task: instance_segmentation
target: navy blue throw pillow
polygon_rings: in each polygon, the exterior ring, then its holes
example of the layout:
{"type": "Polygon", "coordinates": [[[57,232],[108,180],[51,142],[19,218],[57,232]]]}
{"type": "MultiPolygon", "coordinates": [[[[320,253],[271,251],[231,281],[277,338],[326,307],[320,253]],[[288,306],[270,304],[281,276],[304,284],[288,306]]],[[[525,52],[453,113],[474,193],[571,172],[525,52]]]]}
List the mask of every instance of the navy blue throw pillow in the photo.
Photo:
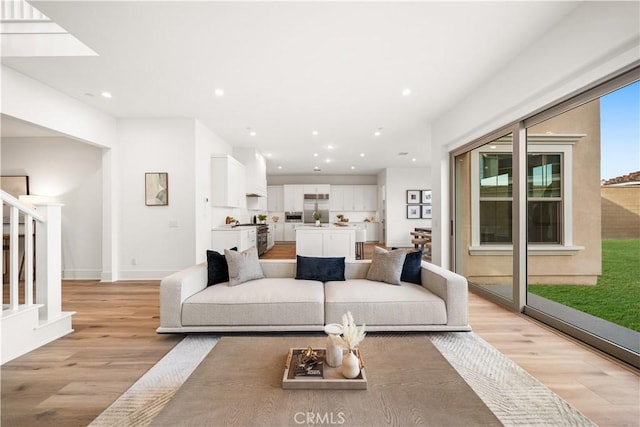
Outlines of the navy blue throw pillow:
{"type": "Polygon", "coordinates": [[[296,275],[296,279],[306,280],[329,281],[345,281],[345,257],[309,257],[297,255],[296,275]]]}
{"type": "Polygon", "coordinates": [[[421,285],[421,270],[422,254],[419,250],[415,252],[407,252],[403,266],[400,280],[406,282],[413,283],[421,285]]]}
{"type": "MultiPolygon", "coordinates": [[[[225,256],[215,251],[208,250],[206,251],[207,257],[207,267],[208,277],[207,286],[211,286],[219,283],[228,282],[229,280],[229,274],[227,262],[225,256]]],[[[229,250],[233,250],[237,251],[237,247],[234,247],[229,250]]]]}

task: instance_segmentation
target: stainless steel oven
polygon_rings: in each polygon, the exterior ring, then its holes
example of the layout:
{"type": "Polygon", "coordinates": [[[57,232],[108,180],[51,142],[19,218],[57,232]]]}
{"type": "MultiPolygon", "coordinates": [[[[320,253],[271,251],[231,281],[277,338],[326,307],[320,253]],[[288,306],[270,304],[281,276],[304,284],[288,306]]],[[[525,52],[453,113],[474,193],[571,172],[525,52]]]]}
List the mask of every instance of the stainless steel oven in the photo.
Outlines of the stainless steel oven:
{"type": "Polygon", "coordinates": [[[303,222],[303,212],[301,211],[288,211],[290,212],[285,212],[285,222],[303,222]]]}

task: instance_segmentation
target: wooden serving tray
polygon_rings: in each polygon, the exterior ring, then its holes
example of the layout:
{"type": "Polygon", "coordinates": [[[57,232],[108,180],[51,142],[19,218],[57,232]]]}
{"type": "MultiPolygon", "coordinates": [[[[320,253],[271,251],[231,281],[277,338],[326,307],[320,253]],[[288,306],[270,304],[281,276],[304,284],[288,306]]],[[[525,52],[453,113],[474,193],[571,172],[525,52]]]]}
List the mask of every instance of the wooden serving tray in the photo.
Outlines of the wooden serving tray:
{"type": "MultiPolygon", "coordinates": [[[[285,361],[285,368],[282,383],[283,389],[320,389],[363,390],[367,390],[367,379],[361,355],[359,352],[361,367],[360,373],[355,379],[348,379],[343,376],[341,372],[341,368],[332,368],[325,363],[324,368],[324,378],[295,378],[294,373],[294,369],[290,369],[291,360],[294,350],[305,350],[302,348],[290,348],[285,361]]],[[[313,349],[315,351],[326,349],[313,349]]]]}

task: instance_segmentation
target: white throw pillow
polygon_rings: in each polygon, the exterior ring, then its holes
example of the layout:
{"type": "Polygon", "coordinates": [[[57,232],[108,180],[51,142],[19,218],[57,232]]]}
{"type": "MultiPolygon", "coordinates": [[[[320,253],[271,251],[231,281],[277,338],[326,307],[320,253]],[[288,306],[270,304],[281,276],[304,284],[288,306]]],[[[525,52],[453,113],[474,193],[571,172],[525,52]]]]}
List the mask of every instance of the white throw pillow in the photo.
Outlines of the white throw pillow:
{"type": "Polygon", "coordinates": [[[258,256],[256,247],[252,247],[242,252],[236,252],[225,249],[224,252],[228,267],[229,273],[229,279],[228,286],[234,286],[252,280],[264,278],[264,274],[261,267],[258,256]]]}
{"type": "Polygon", "coordinates": [[[406,254],[405,250],[398,250],[388,251],[375,245],[370,268],[367,275],[367,280],[380,281],[396,285],[401,285],[401,276],[406,254]]]}

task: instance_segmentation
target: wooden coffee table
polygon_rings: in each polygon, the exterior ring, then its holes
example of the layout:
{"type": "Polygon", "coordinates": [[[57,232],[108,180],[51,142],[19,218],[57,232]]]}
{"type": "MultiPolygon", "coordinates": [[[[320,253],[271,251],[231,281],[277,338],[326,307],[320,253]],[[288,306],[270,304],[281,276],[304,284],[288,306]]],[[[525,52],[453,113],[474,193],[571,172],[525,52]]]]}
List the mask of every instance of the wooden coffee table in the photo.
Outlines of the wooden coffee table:
{"type": "Polygon", "coordinates": [[[493,414],[437,350],[424,334],[403,336],[368,336],[361,345],[368,378],[368,390],[286,390],[282,388],[285,359],[290,347],[325,347],[325,337],[223,337],[153,421],[154,426],[285,426],[318,425],[371,426],[391,425],[402,426],[416,425],[449,426],[480,425],[485,426],[502,425],[493,414]]]}

